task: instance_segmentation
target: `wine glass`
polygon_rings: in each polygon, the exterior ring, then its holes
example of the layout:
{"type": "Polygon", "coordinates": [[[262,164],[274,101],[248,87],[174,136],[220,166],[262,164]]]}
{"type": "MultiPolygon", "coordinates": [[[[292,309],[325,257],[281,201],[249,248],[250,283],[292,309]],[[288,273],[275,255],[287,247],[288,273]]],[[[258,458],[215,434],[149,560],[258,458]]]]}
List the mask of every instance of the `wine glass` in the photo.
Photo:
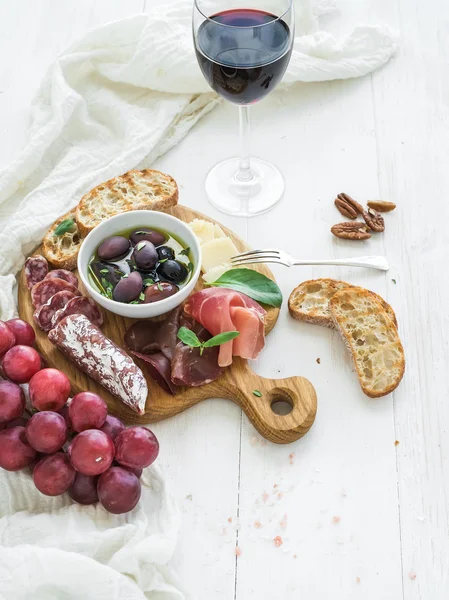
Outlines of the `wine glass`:
{"type": "Polygon", "coordinates": [[[239,106],[241,151],[239,157],[224,160],[211,169],[207,176],[205,187],[210,202],[221,211],[228,214],[247,217],[263,213],[271,209],[282,197],[284,190],[284,180],[279,170],[272,164],[262,159],[250,156],[250,106],[268,95],[282,79],[290,59],[294,37],[294,13],[293,0],[194,0],[193,19],[193,37],[198,63],[209,85],[222,97],[239,106]]]}

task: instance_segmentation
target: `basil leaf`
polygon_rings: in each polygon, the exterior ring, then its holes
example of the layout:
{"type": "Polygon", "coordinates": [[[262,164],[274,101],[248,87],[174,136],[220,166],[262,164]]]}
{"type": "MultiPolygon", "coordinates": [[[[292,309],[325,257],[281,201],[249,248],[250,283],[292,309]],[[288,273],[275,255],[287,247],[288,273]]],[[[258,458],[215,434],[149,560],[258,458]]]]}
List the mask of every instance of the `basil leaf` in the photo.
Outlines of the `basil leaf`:
{"type": "Polygon", "coordinates": [[[146,286],[149,286],[154,284],[155,282],[154,280],[150,278],[147,278],[143,280],[143,284],[146,286]]]}
{"type": "Polygon", "coordinates": [[[177,337],[185,344],[192,347],[201,347],[202,344],[196,335],[193,331],[185,327],[181,327],[178,331],[177,337]]]}
{"type": "Polygon", "coordinates": [[[145,295],[142,291],[139,296],[139,300],[142,301],[146,300],[145,299],[145,295]]]}
{"type": "Polygon", "coordinates": [[[234,339],[239,336],[240,332],[236,331],[230,331],[228,332],[224,332],[215,336],[203,343],[203,346],[206,348],[217,346],[225,343],[229,341],[234,339]]]}
{"type": "Polygon", "coordinates": [[[158,291],[162,292],[164,288],[162,286],[160,282],[157,282],[157,285],[158,291]]]}
{"type": "Polygon", "coordinates": [[[135,246],[136,251],[140,251],[144,246],[145,248],[146,242],[144,241],[140,241],[136,246],[136,248],[135,246]]]}
{"type": "Polygon", "coordinates": [[[190,252],[190,247],[188,247],[179,252],[179,256],[180,255],[188,256],[190,252]]]}
{"type": "Polygon", "coordinates": [[[190,260],[188,264],[188,269],[190,272],[194,271],[194,265],[190,260]]]}
{"type": "Polygon", "coordinates": [[[258,302],[276,307],[280,307],[283,299],[281,291],[276,283],[264,275],[254,270],[246,268],[235,268],[226,272],[217,280],[208,285],[219,287],[229,288],[245,294],[258,302]]]}
{"type": "Polygon", "coordinates": [[[167,258],[159,260],[160,265],[161,264],[165,263],[168,259],[169,258],[167,258]]]}
{"type": "Polygon", "coordinates": [[[252,392],[254,396],[258,397],[262,397],[262,393],[258,390],[253,390],[252,392]]]}
{"type": "Polygon", "coordinates": [[[110,271],[106,268],[102,269],[100,271],[101,274],[108,274],[109,272],[110,271]]]}
{"type": "Polygon", "coordinates": [[[58,226],[55,230],[54,233],[55,236],[59,236],[63,235],[68,232],[73,230],[75,223],[74,219],[64,219],[58,226]]]}

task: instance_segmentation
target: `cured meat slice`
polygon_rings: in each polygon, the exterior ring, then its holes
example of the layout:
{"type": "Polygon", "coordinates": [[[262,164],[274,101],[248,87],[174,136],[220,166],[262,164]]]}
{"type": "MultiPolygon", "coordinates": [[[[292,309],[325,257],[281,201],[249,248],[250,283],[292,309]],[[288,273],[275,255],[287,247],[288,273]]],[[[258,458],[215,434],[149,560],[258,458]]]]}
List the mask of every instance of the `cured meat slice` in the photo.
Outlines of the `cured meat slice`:
{"type": "Polygon", "coordinates": [[[52,319],[56,312],[60,310],[72,299],[76,297],[70,290],[64,290],[55,294],[43,305],[35,311],[33,317],[39,327],[43,330],[48,332],[52,327],[52,319]]]}
{"type": "Polygon", "coordinates": [[[192,348],[180,342],[176,347],[172,363],[171,381],[178,386],[185,386],[196,387],[207,384],[217,379],[223,373],[224,369],[218,365],[219,347],[205,348],[201,356],[199,348],[192,348]]]}
{"type": "Polygon", "coordinates": [[[100,329],[89,321],[86,316],[79,314],[66,316],[49,333],[48,337],[78,368],[87,374],[115,396],[139,414],[144,414],[148,390],[145,378],[139,367],[133,362],[132,358],[102,333],[100,329]]]}
{"type": "Polygon", "coordinates": [[[231,364],[233,355],[251,359],[256,358],[264,345],[264,321],[266,312],[259,304],[244,294],[225,288],[206,288],[191,295],[184,306],[184,311],[200,323],[214,336],[227,331],[239,331],[240,335],[233,340],[221,345],[219,352],[218,363],[222,368],[231,364]]]}
{"type": "Polygon", "coordinates": [[[31,289],[35,284],[40,282],[47,276],[48,270],[48,262],[44,257],[40,255],[36,255],[28,258],[25,263],[24,267],[25,271],[26,283],[28,289],[31,289]]]}
{"type": "Polygon", "coordinates": [[[78,279],[71,271],[64,269],[56,269],[48,272],[45,278],[48,279],[58,278],[66,281],[72,285],[77,288],[78,286],[78,279]]]}
{"type": "Polygon", "coordinates": [[[77,288],[66,281],[58,278],[51,279],[45,279],[35,284],[31,290],[31,298],[33,306],[37,309],[48,301],[52,296],[61,291],[66,290],[71,291],[76,296],[80,296],[81,292],[77,288]]]}
{"type": "Polygon", "coordinates": [[[91,298],[83,296],[77,296],[69,300],[61,309],[54,313],[52,320],[51,327],[55,327],[62,319],[70,315],[77,314],[81,314],[85,316],[95,325],[99,327],[103,324],[103,315],[96,303],[91,298]]]}
{"type": "Polygon", "coordinates": [[[125,343],[128,348],[134,351],[144,354],[149,354],[157,352],[161,352],[170,360],[172,360],[174,351],[178,342],[177,334],[180,327],[180,318],[183,307],[178,307],[169,313],[167,317],[162,321],[139,321],[135,323],[129,328],[125,334],[125,343]]]}
{"type": "Polygon", "coordinates": [[[171,368],[172,370],[171,362],[162,352],[158,352],[151,354],[144,354],[134,351],[129,351],[135,356],[145,362],[145,367],[150,375],[166,392],[174,395],[179,387],[173,383],[171,379],[171,368]]]}

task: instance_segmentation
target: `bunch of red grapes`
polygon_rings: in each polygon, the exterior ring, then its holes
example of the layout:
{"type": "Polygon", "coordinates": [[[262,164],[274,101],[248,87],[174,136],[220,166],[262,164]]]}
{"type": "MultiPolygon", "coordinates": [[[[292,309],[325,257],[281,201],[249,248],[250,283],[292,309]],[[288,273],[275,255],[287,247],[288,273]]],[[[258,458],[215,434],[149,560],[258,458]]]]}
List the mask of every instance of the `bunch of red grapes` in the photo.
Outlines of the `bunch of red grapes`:
{"type": "Polygon", "coordinates": [[[0,321],[0,372],[5,379],[0,379],[0,466],[10,472],[32,467],[32,478],[37,489],[45,495],[56,496],[68,492],[72,500],[85,505],[100,502],[107,511],[116,514],[126,513],[135,507],[141,495],[140,477],[144,468],[152,464],[158,456],[159,446],[156,436],[149,430],[143,427],[126,428],[122,421],[108,413],[106,403],[99,395],[88,392],[77,393],[69,402],[71,383],[63,372],[52,368],[42,368],[41,357],[33,347],[35,336],[33,328],[24,320],[14,319],[6,322],[0,321]],[[19,384],[29,383],[29,395],[33,410],[27,410],[24,392],[19,384]]]}

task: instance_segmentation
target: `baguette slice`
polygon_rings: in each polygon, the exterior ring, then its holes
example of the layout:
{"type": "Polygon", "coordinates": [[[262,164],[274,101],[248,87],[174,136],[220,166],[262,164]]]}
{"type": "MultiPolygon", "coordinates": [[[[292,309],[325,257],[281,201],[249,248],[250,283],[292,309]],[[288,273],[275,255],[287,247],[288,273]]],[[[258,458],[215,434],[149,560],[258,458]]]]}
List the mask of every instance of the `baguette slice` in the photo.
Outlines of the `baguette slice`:
{"type": "Polygon", "coordinates": [[[56,268],[71,270],[75,269],[77,265],[77,257],[82,241],[75,218],[75,208],[64,215],[53,224],[45,236],[43,242],[43,253],[46,259],[56,268]],[[54,235],[57,228],[64,220],[73,220],[73,226],[71,230],[61,235],[54,235]]]}
{"type": "MultiPolygon", "coordinates": [[[[326,278],[311,280],[303,282],[294,289],[290,295],[288,303],[289,311],[293,318],[331,328],[335,327],[329,308],[329,301],[336,292],[353,286],[347,282],[326,278]]],[[[393,309],[383,298],[373,292],[369,292],[380,302],[397,328],[397,319],[393,309]]]]}
{"type": "Polygon", "coordinates": [[[84,237],[100,223],[104,220],[119,213],[135,210],[164,210],[178,203],[178,188],[174,179],[170,176],[155,170],[145,169],[147,170],[132,170],[118,177],[112,179],[99,185],[85,195],[81,200],[76,210],[76,220],[82,236],[84,237]]]}
{"type": "Polygon", "coordinates": [[[329,307],[335,325],[340,333],[352,356],[355,367],[363,392],[368,396],[374,398],[389,394],[398,386],[403,376],[405,368],[405,360],[404,351],[396,327],[384,308],[375,296],[367,290],[357,287],[351,287],[335,293],[330,300],[329,307]]]}

